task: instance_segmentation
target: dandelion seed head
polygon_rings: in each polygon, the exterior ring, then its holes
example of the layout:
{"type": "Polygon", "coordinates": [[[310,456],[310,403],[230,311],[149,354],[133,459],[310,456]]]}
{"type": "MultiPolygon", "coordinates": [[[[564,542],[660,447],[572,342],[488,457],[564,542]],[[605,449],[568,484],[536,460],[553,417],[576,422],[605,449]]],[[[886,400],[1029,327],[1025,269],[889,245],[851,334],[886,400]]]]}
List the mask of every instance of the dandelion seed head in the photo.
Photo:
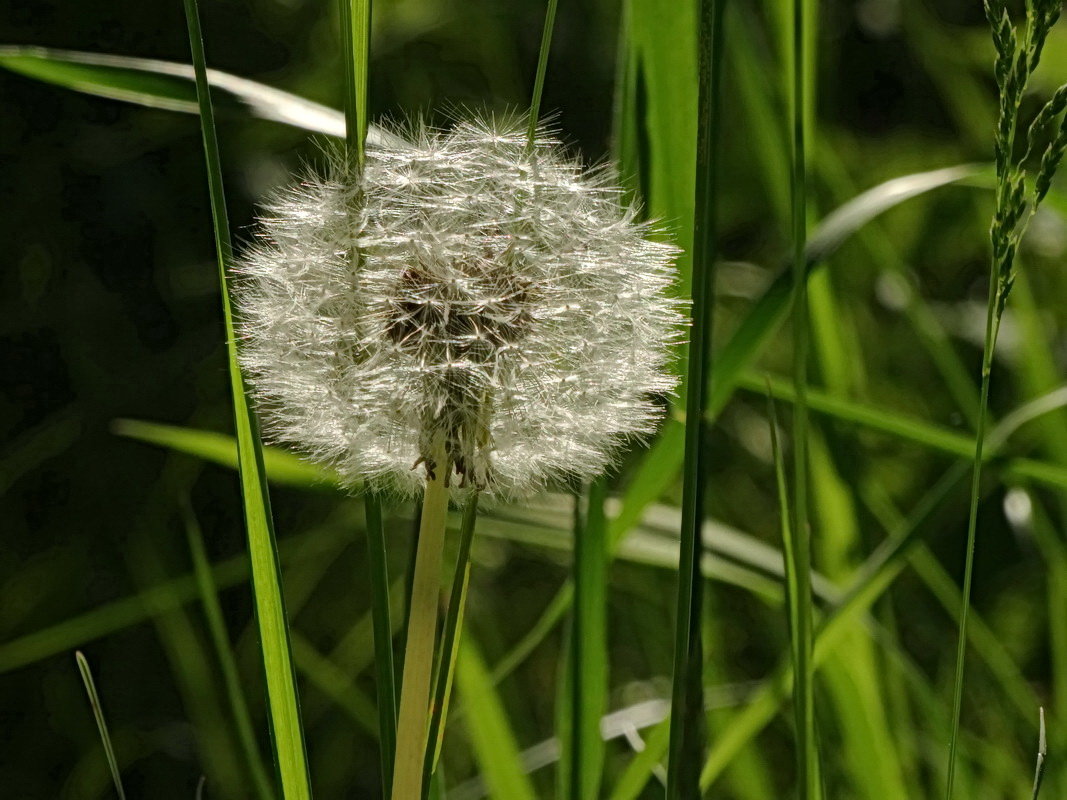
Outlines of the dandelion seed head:
{"type": "Polygon", "coordinates": [[[268,201],[254,243],[239,261],[236,293],[240,310],[240,354],[270,440],[292,446],[335,470],[347,481],[412,494],[425,482],[418,464],[433,472],[442,452],[459,481],[505,496],[524,494],[560,480],[593,478],[607,467],[627,440],[653,433],[662,411],[654,396],[670,392],[677,383],[667,370],[671,344],[678,340],[682,317],[670,292],[676,248],[649,238],[653,231],[623,201],[606,168],[587,170],[548,134],[541,133],[531,154],[519,122],[465,121],[447,131],[419,128],[413,146],[372,149],[358,174],[339,158],[268,201]]]}

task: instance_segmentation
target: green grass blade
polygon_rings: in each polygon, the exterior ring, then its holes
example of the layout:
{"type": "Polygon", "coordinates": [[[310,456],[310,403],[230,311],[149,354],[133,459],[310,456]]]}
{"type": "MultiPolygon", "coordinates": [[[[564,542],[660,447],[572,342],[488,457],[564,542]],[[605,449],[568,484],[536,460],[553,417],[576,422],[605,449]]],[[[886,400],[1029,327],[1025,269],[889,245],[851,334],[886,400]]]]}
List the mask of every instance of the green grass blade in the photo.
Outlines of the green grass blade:
{"type": "Polygon", "coordinates": [[[651,733],[645,739],[645,747],[627,766],[610,793],[609,800],[638,800],[650,778],[666,754],[669,745],[670,723],[668,718],[654,727],[651,733]]]}
{"type": "Polygon", "coordinates": [[[527,135],[527,148],[533,147],[540,116],[540,111],[547,68],[548,59],[555,23],[558,0],[548,0],[534,83],[531,97],[527,135]]]}
{"type": "MultiPolygon", "coordinates": [[[[823,619],[815,638],[813,661],[817,664],[830,653],[849,629],[849,623],[879,598],[905,567],[907,557],[924,532],[936,522],[935,513],[961,484],[969,471],[969,462],[959,461],[922,497],[908,516],[854,573],[848,588],[832,610],[823,619]]],[[[792,672],[787,661],[782,663],[753,695],[745,707],[717,737],[701,772],[701,788],[706,791],[721,774],[734,755],[772,720],[781,702],[786,698],[792,683],[792,672]]]]}
{"type": "Polygon", "coordinates": [[[460,529],[459,545],[439,651],[436,681],[429,726],[427,757],[423,785],[429,785],[429,779],[436,769],[439,760],[447,717],[464,617],[470,574],[470,554],[477,520],[479,495],[477,491],[472,491],[464,507],[460,529]]]}
{"type": "Polygon", "coordinates": [[[228,701],[256,796],[262,800],[271,800],[275,795],[255,737],[251,717],[244,694],[239,671],[226,628],[213,574],[206,552],[200,526],[187,502],[183,508],[186,534],[201,602],[223,677],[228,701]]]}
{"type": "MultiPolygon", "coordinates": [[[[132,626],[198,598],[198,591],[194,574],[190,574],[157,583],[141,592],[106,603],[90,610],[0,644],[0,675],[50,657],[132,626]]],[[[295,563],[302,559],[313,558],[333,545],[335,534],[330,532],[296,537],[285,542],[282,551],[282,563],[295,563]]],[[[234,586],[247,579],[249,573],[247,556],[238,556],[218,563],[212,567],[216,584],[224,588],[234,586]]]]}
{"type": "Polygon", "coordinates": [[[390,602],[390,585],[381,498],[376,492],[366,492],[364,496],[373,624],[375,679],[378,704],[379,747],[383,789],[383,797],[388,797],[391,791],[393,763],[395,758],[397,713],[396,676],[393,648],[393,627],[390,602]]]}
{"type": "Polygon", "coordinates": [[[573,601],[574,585],[572,581],[567,581],[546,605],[539,618],[530,629],[497,663],[493,669],[491,677],[494,685],[499,684],[530,656],[536,648],[564,618],[573,601]]]}
{"type": "Polygon", "coordinates": [[[103,746],[108,764],[119,800],[125,800],[125,794],[117,761],[100,700],[90,668],[85,657],[80,651],[76,651],[75,658],[84,685],[87,693],[103,746]]]}
{"type": "Polygon", "coordinates": [[[667,771],[666,800],[698,796],[699,767],[704,748],[703,655],[702,641],[703,575],[701,570],[704,547],[702,532],[710,455],[706,446],[709,423],[707,416],[707,392],[711,376],[712,315],[715,301],[714,266],[717,250],[717,209],[719,185],[719,141],[721,129],[721,100],[724,0],[702,0],[699,13],[698,128],[696,140],[696,179],[692,273],[692,322],[688,358],[681,534],[672,691],[671,731],[667,771]]]}
{"type": "Polygon", "coordinates": [[[793,497],[791,527],[795,587],[791,592],[797,605],[791,611],[794,645],[794,701],[798,795],[803,800],[814,800],[819,794],[815,744],[813,643],[813,624],[811,600],[811,532],[808,511],[808,410],[806,397],[809,325],[808,276],[805,261],[808,231],[808,169],[807,148],[810,87],[806,76],[808,53],[806,4],[804,0],[792,0],[792,58],[786,61],[791,79],[792,167],[790,183],[793,293],[793,382],[796,397],[793,406],[793,497]]]}
{"type": "Polygon", "coordinates": [[[1039,708],[1039,737],[1034,779],[1032,793],[1032,800],[1038,800],[1038,797],[1045,773],[1047,750],[1047,741],[1044,708],[1039,708]]]}
{"type": "MultiPolygon", "coordinates": [[[[0,66],[24,76],[84,93],[153,108],[189,113],[199,113],[195,82],[195,71],[192,65],[159,60],[27,46],[0,46],[0,66]]],[[[210,68],[207,72],[213,100],[223,108],[231,108],[264,119],[339,138],[345,137],[345,118],[342,112],[260,83],[210,68]]],[[[367,141],[372,145],[404,146],[403,140],[371,125],[367,141]]]]}
{"type": "Polygon", "coordinates": [[[239,456],[239,468],[251,564],[255,605],[267,687],[269,714],[282,795],[287,800],[306,800],[311,794],[303,732],[300,721],[299,706],[276,544],[270,510],[263,459],[257,427],[249,406],[237,360],[232,303],[227,287],[227,269],[232,259],[231,242],[215,127],[196,0],[184,0],[194,64],[215,235],[227,346],[228,364],[239,456]]]}
{"type": "Polygon", "coordinates": [[[568,653],[565,707],[568,713],[561,715],[566,723],[559,731],[564,754],[559,764],[566,784],[564,797],[576,800],[599,797],[604,757],[604,745],[600,730],[600,719],[606,709],[608,681],[607,604],[607,572],[608,556],[604,505],[606,486],[604,479],[599,479],[590,486],[585,498],[584,515],[580,502],[576,515],[574,535],[574,573],[575,597],[568,653]]]}
{"type": "Polygon", "coordinates": [[[514,734],[508,721],[500,698],[495,689],[482,658],[469,634],[460,641],[456,675],[457,687],[467,713],[464,720],[472,748],[473,756],[488,790],[489,797],[495,800],[536,800],[537,796],[521,762],[514,734]]]}
{"type": "MultiPolygon", "coordinates": [[[[236,469],[238,465],[238,448],[235,438],[226,434],[210,431],[129,419],[120,419],[113,422],[112,431],[119,435],[194,456],[208,462],[236,469]]],[[[338,478],[334,473],[304,460],[279,447],[262,446],[264,466],[269,480],[279,485],[298,487],[319,487],[336,485],[338,478]]]]}

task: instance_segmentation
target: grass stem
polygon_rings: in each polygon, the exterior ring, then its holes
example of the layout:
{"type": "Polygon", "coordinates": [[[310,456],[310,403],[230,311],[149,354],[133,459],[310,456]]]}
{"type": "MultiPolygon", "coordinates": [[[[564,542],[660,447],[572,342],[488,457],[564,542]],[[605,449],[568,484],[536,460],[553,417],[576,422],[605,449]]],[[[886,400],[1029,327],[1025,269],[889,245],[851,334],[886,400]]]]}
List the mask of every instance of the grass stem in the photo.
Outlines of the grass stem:
{"type": "Polygon", "coordinates": [[[793,320],[794,353],[793,358],[793,376],[795,396],[793,426],[793,499],[789,534],[792,538],[795,603],[790,610],[795,641],[794,652],[795,672],[794,703],[797,744],[797,777],[800,799],[807,800],[818,797],[818,775],[815,744],[813,642],[813,629],[811,595],[811,537],[808,508],[808,437],[809,415],[806,395],[809,321],[807,275],[805,253],[807,245],[807,111],[809,96],[806,71],[807,41],[805,0],[794,0],[792,19],[791,97],[792,151],[791,193],[794,297],[793,320]]]}
{"type": "Polygon", "coordinates": [[[555,22],[558,0],[548,0],[545,19],[539,53],[537,68],[530,106],[527,140],[527,147],[532,150],[536,134],[547,68],[547,64],[555,22]]]}

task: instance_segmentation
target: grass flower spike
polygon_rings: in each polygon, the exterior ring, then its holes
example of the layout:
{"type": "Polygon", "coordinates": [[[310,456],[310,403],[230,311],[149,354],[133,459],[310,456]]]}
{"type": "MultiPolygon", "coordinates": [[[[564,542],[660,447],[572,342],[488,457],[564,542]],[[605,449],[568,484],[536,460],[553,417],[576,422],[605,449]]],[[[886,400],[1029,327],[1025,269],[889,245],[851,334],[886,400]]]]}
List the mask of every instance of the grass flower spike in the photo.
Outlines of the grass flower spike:
{"type": "Polygon", "coordinates": [[[324,175],[313,175],[269,201],[256,244],[242,259],[239,295],[243,318],[243,363],[258,398],[269,435],[338,470],[346,481],[415,495],[428,475],[443,467],[446,478],[505,496],[528,493],[555,479],[589,479],[603,470],[627,438],[652,432],[661,411],[650,395],[671,391],[676,381],[664,369],[682,320],[667,290],[674,279],[674,247],[647,239],[649,229],[624,205],[605,168],[589,171],[568,156],[558,141],[541,132],[531,150],[521,122],[463,121],[447,132],[421,128],[413,134],[414,145],[372,149],[360,175],[336,157],[324,175]]]}

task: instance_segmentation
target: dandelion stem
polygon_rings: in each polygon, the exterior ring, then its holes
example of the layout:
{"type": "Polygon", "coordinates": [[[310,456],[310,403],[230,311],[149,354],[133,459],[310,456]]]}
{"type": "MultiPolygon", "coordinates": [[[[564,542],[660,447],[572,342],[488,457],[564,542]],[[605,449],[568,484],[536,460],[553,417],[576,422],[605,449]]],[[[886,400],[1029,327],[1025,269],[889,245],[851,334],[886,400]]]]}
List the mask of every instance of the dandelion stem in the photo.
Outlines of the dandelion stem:
{"type": "Polygon", "coordinates": [[[420,800],[422,793],[422,780],[428,729],[431,679],[433,664],[448,498],[445,482],[449,467],[444,457],[437,459],[436,474],[427,478],[421,516],[409,610],[403,673],[401,687],[396,756],[393,773],[392,800],[420,800]]]}

